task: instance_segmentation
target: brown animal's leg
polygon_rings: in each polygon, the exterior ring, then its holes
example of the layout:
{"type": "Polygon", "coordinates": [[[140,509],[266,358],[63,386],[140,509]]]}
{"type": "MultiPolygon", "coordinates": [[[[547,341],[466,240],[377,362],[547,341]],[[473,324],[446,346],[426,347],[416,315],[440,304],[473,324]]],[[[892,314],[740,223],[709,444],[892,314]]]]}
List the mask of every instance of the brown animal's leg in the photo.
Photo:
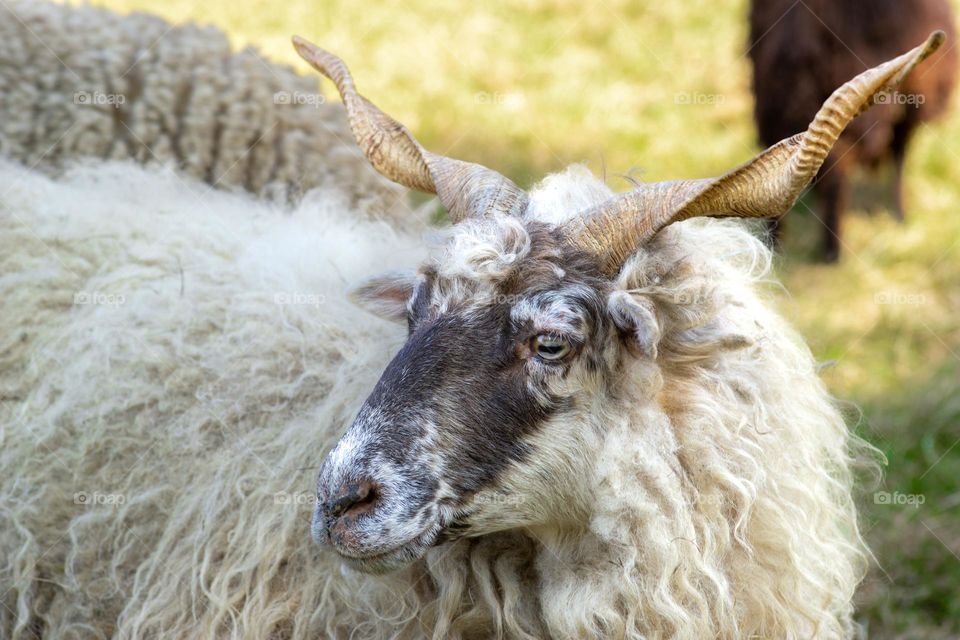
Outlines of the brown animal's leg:
{"type": "Polygon", "coordinates": [[[893,184],[893,214],[896,220],[903,223],[905,216],[903,197],[903,173],[905,161],[906,151],[913,129],[912,124],[906,121],[902,121],[894,127],[891,149],[894,167],[893,184]]]}
{"type": "Polygon", "coordinates": [[[822,213],[821,221],[824,226],[824,238],[823,257],[826,262],[836,262],[840,256],[841,236],[841,223],[847,199],[848,182],[846,172],[846,163],[841,160],[825,164],[815,187],[822,213]]]}

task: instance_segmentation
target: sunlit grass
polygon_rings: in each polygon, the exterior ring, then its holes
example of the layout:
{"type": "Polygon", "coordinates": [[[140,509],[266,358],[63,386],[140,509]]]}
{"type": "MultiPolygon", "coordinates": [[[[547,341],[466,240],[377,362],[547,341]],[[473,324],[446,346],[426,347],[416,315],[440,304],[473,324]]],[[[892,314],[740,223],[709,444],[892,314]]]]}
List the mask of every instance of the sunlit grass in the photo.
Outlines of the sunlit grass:
{"type": "MultiPolygon", "coordinates": [[[[613,0],[586,4],[572,0],[466,3],[425,0],[350,2],[343,0],[242,0],[98,0],[94,3],[122,10],[145,9],[177,22],[192,20],[216,24],[228,32],[236,45],[254,44],[269,57],[309,72],[289,47],[290,34],[300,34],[341,55],[349,63],[364,94],[409,126],[430,149],[493,166],[525,185],[572,162],[586,162],[596,173],[605,170],[616,189],[629,186],[613,176],[629,172],[649,180],[715,175],[756,153],[745,46],[746,0],[722,3],[701,0],[641,3],[613,0]]],[[[786,254],[779,264],[789,295],[781,304],[826,366],[824,376],[836,396],[857,402],[865,414],[858,428],[889,456],[887,489],[926,496],[920,509],[877,505],[866,495],[865,522],[886,574],[876,571],[864,592],[863,616],[873,637],[949,638],[960,631],[957,590],[960,579],[960,447],[960,400],[960,112],[919,133],[908,167],[908,223],[899,226],[882,209],[871,216],[858,208],[846,219],[844,259],[838,266],[825,266],[814,262],[822,228],[804,209],[816,205],[808,196],[790,218],[786,254]]]]}

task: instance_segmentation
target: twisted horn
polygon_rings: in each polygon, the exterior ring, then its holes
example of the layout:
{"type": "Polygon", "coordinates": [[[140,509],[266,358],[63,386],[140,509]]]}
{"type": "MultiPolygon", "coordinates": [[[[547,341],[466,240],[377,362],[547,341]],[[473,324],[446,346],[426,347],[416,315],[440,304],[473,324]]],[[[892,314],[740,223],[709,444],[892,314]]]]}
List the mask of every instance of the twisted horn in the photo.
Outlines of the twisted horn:
{"type": "Polygon", "coordinates": [[[805,132],[779,142],[743,165],[718,178],[652,183],[613,198],[564,223],[562,233],[573,246],[590,252],[598,257],[604,274],[615,274],[629,255],[668,224],[698,216],[759,218],[780,216],[788,210],[817,173],[843,130],[851,120],[874,104],[878,95],[893,91],[912,70],[942,44],[946,37],[943,31],[934,31],[922,45],[901,56],[862,73],[834,92],[821,108],[805,132]]]}
{"type": "Polygon", "coordinates": [[[505,176],[480,165],[433,154],[422,147],[408,129],[383,112],[356,91],[353,79],[345,63],[338,57],[295,35],[292,42],[299,55],[318,71],[333,82],[339,91],[348,114],[349,123],[357,143],[375,169],[387,178],[404,186],[437,195],[455,223],[467,218],[497,213],[520,216],[527,207],[527,194],[505,176]]]}

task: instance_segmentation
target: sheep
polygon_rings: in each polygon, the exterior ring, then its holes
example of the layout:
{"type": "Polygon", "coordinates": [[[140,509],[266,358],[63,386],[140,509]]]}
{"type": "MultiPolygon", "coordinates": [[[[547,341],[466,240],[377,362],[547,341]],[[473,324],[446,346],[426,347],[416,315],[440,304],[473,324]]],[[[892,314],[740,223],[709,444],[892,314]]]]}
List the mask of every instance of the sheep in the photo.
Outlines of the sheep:
{"type": "Polygon", "coordinates": [[[333,185],[351,191],[359,209],[377,213],[376,207],[404,196],[358,159],[339,108],[326,102],[314,79],[297,75],[290,68],[268,62],[250,47],[233,53],[226,35],[216,28],[188,24],[175,27],[155,16],[136,13],[125,16],[89,6],[74,7],[30,0],[8,0],[0,4],[0,124],[0,153],[45,170],[60,171],[65,162],[81,157],[124,159],[164,164],[218,187],[244,189],[279,202],[295,201],[313,187],[333,185]]]}
{"type": "MultiPolygon", "coordinates": [[[[954,19],[948,0],[805,0],[751,0],[749,20],[749,54],[753,69],[754,117],[762,145],[769,145],[802,129],[838,83],[904,49],[934,29],[944,30],[952,40],[954,33],[954,19]]],[[[907,80],[898,93],[885,96],[885,103],[853,121],[841,137],[814,184],[820,210],[818,217],[823,225],[823,257],[829,263],[837,260],[841,252],[843,215],[848,199],[848,177],[855,164],[872,168],[891,158],[893,166],[893,216],[903,222],[904,216],[902,177],[907,149],[917,127],[946,111],[955,82],[958,54],[953,46],[937,53],[922,70],[907,80]]],[[[772,239],[777,245],[781,230],[776,222],[771,222],[772,239]]]]}
{"type": "Polygon", "coordinates": [[[344,63],[300,39],[297,51],[338,85],[357,143],[375,169],[404,186],[435,193],[455,224],[422,240],[420,231],[346,207],[341,191],[320,189],[293,205],[277,206],[243,192],[210,191],[198,202],[195,178],[133,163],[77,161],[55,175],[0,161],[0,399],[0,629],[5,637],[476,638],[843,637],[852,635],[852,596],[868,561],[852,504],[852,463],[866,445],[849,432],[818,376],[811,353],[765,297],[772,254],[760,241],[733,221],[685,218],[704,216],[764,217],[782,214],[814,175],[851,115],[891,89],[944,38],[937,33],[924,45],[853,80],[834,95],[808,128],[720,178],[648,184],[619,196],[579,165],[550,177],[528,193],[488,168],[431,154],[403,127],[358,94],[344,63]],[[346,304],[340,287],[381,268],[395,270],[356,285],[351,298],[391,323],[346,304]],[[529,341],[504,341],[513,327],[533,331],[529,341]]]}

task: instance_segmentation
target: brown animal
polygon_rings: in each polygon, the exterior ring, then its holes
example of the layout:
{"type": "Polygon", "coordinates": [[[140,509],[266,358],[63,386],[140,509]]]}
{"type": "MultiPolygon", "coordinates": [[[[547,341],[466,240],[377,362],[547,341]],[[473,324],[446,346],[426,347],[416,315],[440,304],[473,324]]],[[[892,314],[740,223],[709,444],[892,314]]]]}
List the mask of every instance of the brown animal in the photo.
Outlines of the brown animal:
{"type": "MultiPolygon", "coordinates": [[[[955,43],[953,17],[948,0],[752,0],[750,11],[750,56],[754,70],[755,118],[762,144],[768,145],[803,130],[824,101],[845,80],[908,48],[935,28],[946,31],[949,42],[955,43]]],[[[902,176],[906,150],[915,128],[945,111],[954,85],[957,62],[955,46],[949,46],[937,52],[903,83],[899,92],[885,96],[885,103],[859,116],[846,128],[820,171],[813,187],[820,204],[820,218],[824,226],[824,252],[826,261],[835,261],[840,254],[842,217],[846,202],[850,168],[857,164],[873,168],[886,159],[892,159],[894,165],[893,212],[898,220],[904,219],[902,176]]],[[[774,241],[780,238],[779,222],[770,222],[774,241]]]]}

